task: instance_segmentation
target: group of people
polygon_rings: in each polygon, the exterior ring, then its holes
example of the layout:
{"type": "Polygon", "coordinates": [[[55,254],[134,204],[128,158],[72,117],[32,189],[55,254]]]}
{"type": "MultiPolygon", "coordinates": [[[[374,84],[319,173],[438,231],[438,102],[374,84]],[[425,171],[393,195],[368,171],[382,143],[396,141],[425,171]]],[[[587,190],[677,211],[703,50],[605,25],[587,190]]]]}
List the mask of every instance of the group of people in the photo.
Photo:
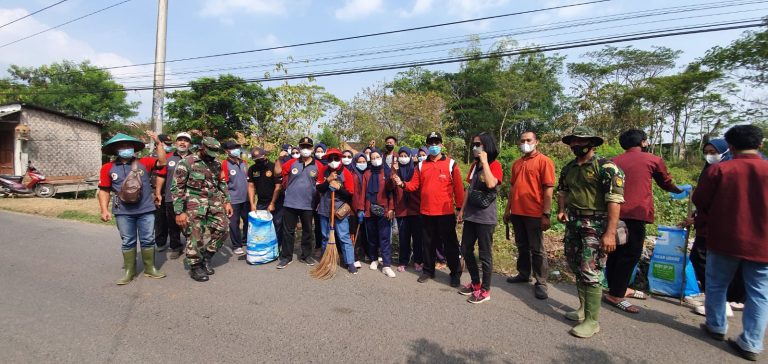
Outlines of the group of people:
{"type": "MultiPolygon", "coordinates": [[[[264,209],[272,213],[280,250],[276,267],[283,270],[293,261],[297,224],[302,224],[298,261],[311,266],[317,263],[312,254],[315,248],[325,249],[332,233],[349,274],[356,274],[364,261],[392,278],[412,265],[422,283],[435,278],[436,261],[444,258],[450,271],[449,283],[473,304],[490,300],[493,237],[497,222],[497,196],[504,177],[495,138],[486,132],[474,136],[471,145],[474,158],[464,179],[456,161],[445,152],[439,132],[428,133],[422,149],[398,148],[396,137],[386,137],[383,151],[371,146],[359,153],[316,145],[306,136],[295,147],[284,144],[276,161],[269,161],[264,148],[250,149],[251,167],[244,161],[241,146],[232,140],[222,144],[208,136],[193,145],[192,135],[182,132],[173,139],[149,133],[158,145],[154,157],[134,157],[145,144],[121,133],[103,145],[104,153],[118,156],[102,168],[99,197],[103,219],[110,219],[110,200],[123,241],[124,274],[117,284],[127,284],[135,275],[136,239],[141,241],[146,276],[163,278],[153,263],[155,242],[162,247],[168,237],[172,260],[184,254],[194,281],[206,281],[214,272],[208,263],[229,235],[235,255],[242,255],[247,233],[247,212],[264,209]],[[122,190],[135,184],[129,176],[136,171],[145,187],[153,170],[157,175],[153,190],[142,188],[137,202],[124,200],[122,190]],[[393,224],[399,236],[398,262],[393,262],[393,224]],[[469,282],[461,286],[462,258],[470,275],[469,282]],[[157,241],[153,235],[155,215],[159,219],[157,241]],[[181,246],[180,231],[188,238],[185,247],[181,246]],[[460,240],[456,232],[457,223],[463,225],[460,240]]],[[[575,156],[556,176],[554,162],[538,150],[539,139],[534,132],[521,133],[518,145],[524,155],[511,165],[509,200],[503,208],[503,222],[512,224],[518,250],[517,275],[506,279],[510,283],[531,283],[535,298],[547,299],[548,263],[542,235],[551,225],[553,198],[557,201],[556,219],[565,225],[564,250],[570,268],[576,276],[579,308],[564,315],[577,323],[569,333],[584,338],[597,334],[601,301],[628,313],[640,312],[627,298],[646,299],[645,293],[628,288],[632,273],[641,256],[646,234],[645,225],[654,221],[652,181],[670,193],[690,192],[690,186],[675,186],[662,159],[646,151],[649,142],[643,130],[629,129],[618,138],[626,153],[607,160],[594,152],[605,141],[586,127],[577,127],[563,139],[575,156]],[[604,295],[600,278],[604,272],[610,289],[604,295]]],[[[766,288],[768,234],[764,227],[768,212],[768,163],[757,154],[763,139],[761,129],[748,125],[730,128],[723,142],[714,140],[704,146],[707,163],[692,198],[696,205],[697,250],[704,251],[703,238],[707,240],[706,276],[697,277],[706,291],[707,322],[703,327],[711,336],[722,339],[725,329],[725,290],[738,269],[744,281],[744,332],[733,344],[749,357],[761,351],[768,311],[766,288]],[[715,159],[708,150],[719,145],[715,159]]]]}

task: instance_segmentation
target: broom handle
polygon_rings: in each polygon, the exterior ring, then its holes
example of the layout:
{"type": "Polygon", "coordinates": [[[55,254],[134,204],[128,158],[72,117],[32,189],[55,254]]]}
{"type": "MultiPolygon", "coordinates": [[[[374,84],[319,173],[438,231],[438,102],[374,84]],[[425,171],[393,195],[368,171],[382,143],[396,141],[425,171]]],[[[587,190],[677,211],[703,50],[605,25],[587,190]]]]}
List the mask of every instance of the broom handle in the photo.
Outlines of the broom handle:
{"type": "Polygon", "coordinates": [[[333,230],[334,229],[335,213],[335,191],[331,190],[331,208],[330,225],[330,229],[333,230]]]}
{"type": "MultiPolygon", "coordinates": [[[[688,242],[690,235],[690,231],[691,227],[690,226],[686,228],[684,245],[683,256],[683,264],[681,284],[681,290],[679,300],[679,304],[682,305],[684,300],[686,283],[687,272],[686,272],[688,257],[688,242]]],[[[692,213],[692,200],[693,188],[689,194],[687,206],[687,217],[690,217],[692,213]]]]}

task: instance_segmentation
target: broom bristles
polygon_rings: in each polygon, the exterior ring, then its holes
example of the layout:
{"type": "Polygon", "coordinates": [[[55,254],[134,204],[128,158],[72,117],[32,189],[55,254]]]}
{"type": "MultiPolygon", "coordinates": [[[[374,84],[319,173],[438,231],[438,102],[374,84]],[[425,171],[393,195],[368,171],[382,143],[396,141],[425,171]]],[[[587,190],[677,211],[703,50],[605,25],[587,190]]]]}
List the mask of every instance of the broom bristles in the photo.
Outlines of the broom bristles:
{"type": "Polygon", "coordinates": [[[339,263],[339,255],[335,245],[336,244],[334,230],[330,228],[328,242],[320,262],[310,271],[310,276],[317,279],[327,280],[332,278],[336,275],[337,267],[339,263]]]}

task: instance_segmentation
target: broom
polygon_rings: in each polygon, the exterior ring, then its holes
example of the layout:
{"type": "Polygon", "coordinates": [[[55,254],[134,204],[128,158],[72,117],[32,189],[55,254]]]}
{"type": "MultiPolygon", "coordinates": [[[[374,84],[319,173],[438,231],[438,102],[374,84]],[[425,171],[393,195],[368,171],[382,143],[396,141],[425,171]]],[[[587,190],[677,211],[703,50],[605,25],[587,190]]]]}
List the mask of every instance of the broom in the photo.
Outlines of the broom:
{"type": "Polygon", "coordinates": [[[339,263],[339,256],[338,251],[335,246],[336,243],[335,238],[334,224],[335,216],[335,191],[331,190],[331,195],[330,230],[328,234],[328,241],[322,257],[320,261],[310,272],[310,276],[314,278],[326,280],[334,277],[339,263]]]}

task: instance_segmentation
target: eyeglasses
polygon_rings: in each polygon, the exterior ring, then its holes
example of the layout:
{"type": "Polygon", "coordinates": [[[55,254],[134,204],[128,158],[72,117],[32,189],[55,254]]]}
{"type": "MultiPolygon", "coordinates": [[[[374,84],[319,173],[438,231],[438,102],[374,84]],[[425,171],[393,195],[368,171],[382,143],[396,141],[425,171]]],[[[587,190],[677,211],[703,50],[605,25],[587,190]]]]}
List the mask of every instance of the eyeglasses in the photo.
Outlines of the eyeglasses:
{"type": "Polygon", "coordinates": [[[332,156],[328,159],[331,161],[340,161],[341,159],[337,156],[332,156]]]}
{"type": "Polygon", "coordinates": [[[482,143],[478,142],[474,142],[472,145],[475,147],[479,147],[482,146],[482,143]]]}

